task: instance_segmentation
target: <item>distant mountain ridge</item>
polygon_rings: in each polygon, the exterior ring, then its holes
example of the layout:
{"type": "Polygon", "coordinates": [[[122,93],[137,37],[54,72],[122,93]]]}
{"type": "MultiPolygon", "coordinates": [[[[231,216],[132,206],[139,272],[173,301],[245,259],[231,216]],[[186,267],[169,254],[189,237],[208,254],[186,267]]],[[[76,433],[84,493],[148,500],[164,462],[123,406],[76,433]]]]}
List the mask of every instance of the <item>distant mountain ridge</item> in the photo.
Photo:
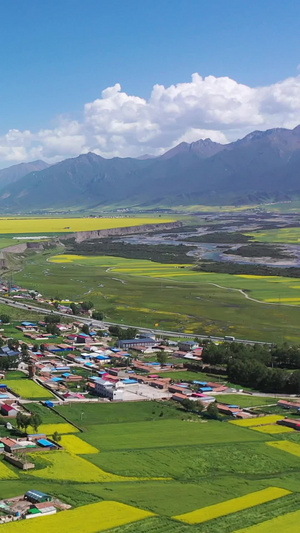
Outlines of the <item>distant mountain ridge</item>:
{"type": "Polygon", "coordinates": [[[5,212],[38,209],[81,207],[86,209],[109,205],[130,206],[168,206],[206,204],[210,205],[257,203],[269,201],[287,200],[300,195],[300,125],[292,130],[280,128],[263,131],[255,131],[234,142],[224,145],[205,139],[190,143],[182,143],[158,157],[147,156],[140,158],[118,158],[106,159],[93,153],[84,154],[50,166],[42,162],[29,163],[24,165],[44,164],[47,168],[39,169],[35,168],[30,172],[14,178],[9,182],[2,181],[0,172],[0,209],[5,212]]]}
{"type": "Polygon", "coordinates": [[[38,171],[43,170],[49,167],[49,164],[41,160],[37,160],[32,162],[26,163],[22,163],[14,165],[4,169],[0,169],[0,189],[8,185],[13,183],[29,173],[33,171],[38,171]]]}

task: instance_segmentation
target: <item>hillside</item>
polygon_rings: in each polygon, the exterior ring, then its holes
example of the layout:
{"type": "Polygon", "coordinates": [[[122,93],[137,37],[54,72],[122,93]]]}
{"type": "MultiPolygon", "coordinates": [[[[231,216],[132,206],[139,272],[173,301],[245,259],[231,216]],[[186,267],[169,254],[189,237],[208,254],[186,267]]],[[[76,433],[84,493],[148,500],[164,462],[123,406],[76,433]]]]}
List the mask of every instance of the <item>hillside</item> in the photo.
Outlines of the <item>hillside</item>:
{"type": "Polygon", "coordinates": [[[41,160],[31,162],[27,163],[22,163],[5,168],[0,170],[0,188],[2,188],[13,183],[29,173],[33,171],[38,171],[43,170],[49,167],[49,164],[41,160]]]}
{"type": "Polygon", "coordinates": [[[209,204],[232,204],[255,203],[273,200],[286,200],[300,194],[299,174],[300,170],[300,125],[293,130],[283,129],[274,129],[263,132],[256,131],[237,141],[226,145],[215,143],[207,139],[190,144],[182,143],[160,157],[144,159],[124,158],[105,159],[93,153],[83,154],[78,157],[66,160],[47,168],[30,172],[5,184],[0,191],[0,209],[5,212],[16,210],[81,207],[91,208],[98,206],[116,205],[131,206],[209,204]]]}

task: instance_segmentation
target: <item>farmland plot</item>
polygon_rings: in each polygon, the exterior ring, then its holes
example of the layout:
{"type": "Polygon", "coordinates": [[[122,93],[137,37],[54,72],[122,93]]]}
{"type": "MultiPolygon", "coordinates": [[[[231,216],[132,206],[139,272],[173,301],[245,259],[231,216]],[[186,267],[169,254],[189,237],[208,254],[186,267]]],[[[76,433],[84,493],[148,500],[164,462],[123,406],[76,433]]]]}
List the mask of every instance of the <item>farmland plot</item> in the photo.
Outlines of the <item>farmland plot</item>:
{"type": "Polygon", "coordinates": [[[116,502],[108,501],[83,506],[73,510],[61,512],[55,515],[47,516],[43,517],[39,520],[25,520],[2,525],[4,533],[40,533],[42,527],[44,532],[51,533],[56,533],[59,531],[65,531],[69,533],[76,533],[84,529],[84,533],[96,533],[104,531],[110,528],[137,521],[142,520],[152,515],[152,513],[116,502]]]}
{"type": "Polygon", "coordinates": [[[227,501],[185,514],[176,516],[173,518],[191,524],[198,524],[204,522],[246,509],[285,496],[291,492],[289,491],[275,487],[271,487],[254,493],[251,493],[245,496],[227,501]]]}

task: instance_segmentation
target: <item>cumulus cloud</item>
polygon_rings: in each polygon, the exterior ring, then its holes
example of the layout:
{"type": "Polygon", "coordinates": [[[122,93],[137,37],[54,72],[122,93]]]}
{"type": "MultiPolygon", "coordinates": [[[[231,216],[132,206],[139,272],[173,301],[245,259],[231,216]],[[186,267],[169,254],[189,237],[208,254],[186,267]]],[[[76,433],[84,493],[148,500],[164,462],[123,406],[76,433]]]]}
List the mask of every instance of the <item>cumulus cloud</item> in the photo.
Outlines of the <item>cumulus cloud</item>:
{"type": "Polygon", "coordinates": [[[153,87],[149,100],[123,92],[120,83],[102,90],[101,97],[84,105],[81,120],[74,120],[61,117],[54,129],[44,129],[36,132],[12,130],[0,137],[0,162],[17,162],[41,158],[52,163],[90,151],[106,157],[137,157],[145,153],[157,155],[183,141],[190,142],[208,137],[217,142],[225,143],[241,137],[255,129],[266,129],[276,127],[292,128],[300,123],[300,75],[288,78],[269,86],[253,88],[226,77],[208,76],[204,78],[195,72],[190,81],[167,87],[158,84],[153,87]]]}

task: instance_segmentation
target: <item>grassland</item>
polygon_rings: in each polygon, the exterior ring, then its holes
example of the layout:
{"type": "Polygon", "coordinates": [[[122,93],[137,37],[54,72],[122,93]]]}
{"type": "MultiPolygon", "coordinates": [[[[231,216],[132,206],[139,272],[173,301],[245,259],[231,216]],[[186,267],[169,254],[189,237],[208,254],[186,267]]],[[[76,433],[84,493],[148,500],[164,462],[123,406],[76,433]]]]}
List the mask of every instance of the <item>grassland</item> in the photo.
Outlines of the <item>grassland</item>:
{"type": "Polygon", "coordinates": [[[124,218],[120,217],[92,218],[43,218],[45,217],[35,218],[22,217],[14,218],[8,218],[0,217],[0,234],[5,235],[11,234],[16,235],[38,234],[43,235],[62,233],[71,233],[81,231],[89,231],[114,228],[134,226],[148,224],[154,224],[162,222],[171,222],[175,219],[171,217],[167,218],[149,217],[128,217],[124,218]]]}
{"type": "Polygon", "coordinates": [[[102,257],[63,254],[52,257],[49,261],[63,265],[73,263],[86,267],[103,268],[108,269],[116,274],[148,277],[169,281],[180,281],[211,285],[216,284],[227,289],[243,290],[250,297],[265,302],[291,303],[300,304],[299,279],[274,276],[244,275],[235,275],[200,272],[196,271],[188,264],[184,265],[155,263],[146,260],[128,259],[109,257],[102,257]]]}
{"type": "Polygon", "coordinates": [[[23,269],[15,275],[15,281],[27,288],[34,283],[35,288],[48,297],[57,297],[80,301],[88,294],[96,307],[103,310],[107,320],[153,328],[158,324],[159,329],[175,330],[188,333],[215,335],[223,335],[232,334],[237,337],[274,342],[299,342],[300,298],[300,283],[296,279],[274,277],[250,276],[239,276],[197,272],[188,267],[155,263],[150,261],[121,259],[110,257],[83,257],[59,256],[59,262],[53,262],[53,257],[48,253],[29,257],[23,269]]]}
{"type": "Polygon", "coordinates": [[[96,426],[109,424],[138,422],[143,421],[152,421],[159,420],[163,417],[165,419],[180,419],[184,416],[184,412],[174,408],[173,402],[162,402],[151,401],[147,402],[142,402],[97,404],[89,403],[81,405],[79,409],[77,404],[62,405],[54,407],[56,412],[63,415],[72,423],[87,430],[92,426],[96,426]]]}
{"type": "Polygon", "coordinates": [[[283,228],[267,230],[259,231],[257,232],[247,233],[247,235],[252,236],[256,241],[265,242],[269,242],[291,244],[300,244],[300,227],[297,228],[283,228]]]}
{"type": "MultiPolygon", "coordinates": [[[[208,424],[200,421],[193,423],[182,420],[160,420],[149,422],[110,424],[91,427],[87,433],[83,433],[80,437],[88,442],[102,451],[117,449],[133,449],[148,448],[150,444],[152,448],[158,448],[166,446],[183,446],[201,444],[210,444],[216,441],[220,427],[219,423],[212,422],[208,424]]],[[[256,441],[260,441],[262,436],[257,433],[251,432],[250,440],[248,432],[242,432],[234,426],[230,424],[226,424],[222,430],[222,438],[224,443],[233,442],[240,442],[249,440],[256,441]]]]}
{"type": "Polygon", "coordinates": [[[223,402],[229,404],[237,405],[242,408],[247,407],[254,407],[268,405],[272,404],[276,404],[278,400],[275,398],[271,398],[259,396],[236,394],[217,394],[216,398],[218,402],[223,402]]]}

